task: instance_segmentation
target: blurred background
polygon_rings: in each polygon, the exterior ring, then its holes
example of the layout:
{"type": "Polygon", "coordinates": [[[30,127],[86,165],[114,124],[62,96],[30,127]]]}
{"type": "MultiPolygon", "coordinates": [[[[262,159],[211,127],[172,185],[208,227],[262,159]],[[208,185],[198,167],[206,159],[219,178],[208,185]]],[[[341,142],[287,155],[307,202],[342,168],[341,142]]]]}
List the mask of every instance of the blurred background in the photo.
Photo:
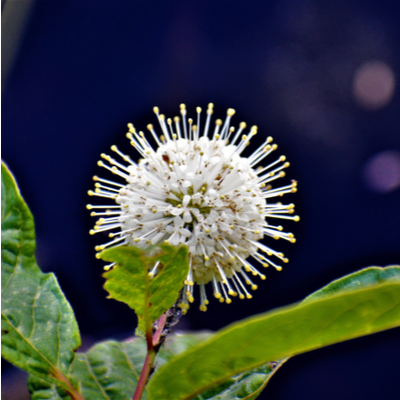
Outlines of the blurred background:
{"type": "MultiPolygon", "coordinates": [[[[206,109],[208,102],[215,103],[215,118],[224,118],[228,106],[237,109],[232,123],[258,124],[258,141],[271,134],[291,164],[286,177],[299,181],[299,192],[285,197],[288,202],[294,202],[301,221],[284,223],[285,230],[296,233],[297,244],[274,242],[274,246],[291,259],[281,272],[270,269],[251,300],[233,300],[231,306],[212,300],[207,313],[201,313],[196,302],[176,328],[180,330],[217,330],[237,320],[300,300],[335,279],[367,266],[400,263],[400,4],[394,1],[375,0],[177,1],[46,0],[2,2],[2,106],[2,157],[13,172],[36,221],[38,263],[44,272],[53,271],[76,313],[83,339],[83,351],[99,340],[127,338],[133,334],[137,317],[126,305],[106,298],[101,275],[103,263],[94,257],[94,247],[105,239],[88,234],[94,222],[84,205],[95,201],[86,194],[93,186],[92,175],[105,173],[95,164],[113,143],[136,157],[125,136],[127,122],[133,122],[138,130],[145,130],[147,123],[157,124],[152,109],[156,104],[169,117],[177,116],[182,101],[194,115],[196,105],[206,109]]],[[[280,400],[394,399],[399,391],[400,336],[398,328],[294,357],[281,368],[259,399],[280,400]]],[[[25,374],[3,362],[3,399],[28,399],[25,374]]]]}

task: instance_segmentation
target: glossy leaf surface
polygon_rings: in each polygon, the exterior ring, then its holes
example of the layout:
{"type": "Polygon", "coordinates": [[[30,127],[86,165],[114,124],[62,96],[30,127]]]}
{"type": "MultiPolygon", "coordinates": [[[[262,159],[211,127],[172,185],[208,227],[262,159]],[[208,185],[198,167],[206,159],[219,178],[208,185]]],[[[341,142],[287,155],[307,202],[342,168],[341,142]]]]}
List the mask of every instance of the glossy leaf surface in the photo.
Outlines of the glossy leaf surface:
{"type": "MultiPolygon", "coordinates": [[[[272,376],[286,360],[265,365],[245,372],[229,379],[225,382],[197,396],[194,400],[226,400],[255,399],[266,385],[272,376]]],[[[157,359],[157,365],[160,366],[171,360],[180,354],[209,339],[214,335],[210,332],[204,331],[204,332],[177,334],[168,337],[165,344],[160,353],[157,359]]]]}
{"type": "Polygon", "coordinates": [[[190,399],[242,372],[274,360],[278,360],[335,343],[395,327],[400,325],[400,267],[390,267],[379,271],[369,268],[336,281],[315,294],[314,299],[259,315],[236,323],[222,330],[206,342],[179,356],[160,369],[150,382],[148,387],[149,399],[190,399]]]}
{"type": "Polygon", "coordinates": [[[53,274],[43,274],[38,267],[34,256],[35,246],[35,237],[33,217],[21,196],[15,180],[6,166],[2,163],[2,329],[2,356],[15,365],[50,382],[56,382],[66,387],[62,374],[66,374],[74,356],[73,350],[80,346],[80,337],[73,311],[64,296],[53,274]]]}

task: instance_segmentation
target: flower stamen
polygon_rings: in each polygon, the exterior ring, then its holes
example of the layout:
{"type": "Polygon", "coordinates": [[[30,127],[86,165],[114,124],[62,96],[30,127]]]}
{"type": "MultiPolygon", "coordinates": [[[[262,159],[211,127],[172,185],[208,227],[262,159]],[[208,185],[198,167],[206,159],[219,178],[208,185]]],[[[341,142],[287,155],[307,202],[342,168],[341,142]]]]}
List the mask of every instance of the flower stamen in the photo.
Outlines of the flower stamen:
{"type": "MultiPolygon", "coordinates": [[[[185,104],[180,105],[181,117],[167,118],[161,114],[158,107],[153,107],[163,134],[158,135],[152,124],[146,126],[158,147],[154,149],[142,131],[137,132],[134,126],[129,122],[126,136],[141,158],[137,163],[114,145],[110,149],[119,155],[118,161],[105,153],[97,164],[125,180],[124,184],[94,176],[95,188],[87,193],[91,196],[103,197],[116,201],[117,205],[86,205],[92,216],[99,217],[90,233],[109,231],[110,242],[95,247],[98,252],[109,246],[132,245],[143,248],[150,244],[167,243],[173,245],[186,244],[189,249],[189,271],[186,278],[181,306],[184,314],[194,300],[194,284],[200,285],[200,310],[206,311],[208,303],[204,285],[211,281],[214,297],[221,302],[232,303],[231,297],[248,298],[252,297],[243,284],[242,278],[254,291],[257,287],[245,272],[266,280],[265,276],[246,260],[251,257],[265,267],[271,265],[279,271],[283,268],[269,260],[273,256],[287,263],[285,256],[260,242],[265,236],[295,242],[294,234],[284,231],[282,227],[268,224],[270,217],[299,221],[292,204],[272,203],[270,199],[297,191],[297,181],[292,181],[289,185],[273,188],[270,183],[285,176],[285,170],[290,165],[283,155],[264,167],[253,168],[278,147],[269,136],[248,159],[240,155],[257,133],[257,126],[252,126],[246,134],[246,122],[241,122],[237,130],[230,124],[236,110],[228,109],[224,121],[216,119],[214,129],[210,129],[214,105],[209,102],[204,128],[201,122],[202,108],[196,107],[196,123],[188,117],[185,104]]],[[[159,263],[155,263],[149,274],[154,277],[158,273],[159,263]]]]}

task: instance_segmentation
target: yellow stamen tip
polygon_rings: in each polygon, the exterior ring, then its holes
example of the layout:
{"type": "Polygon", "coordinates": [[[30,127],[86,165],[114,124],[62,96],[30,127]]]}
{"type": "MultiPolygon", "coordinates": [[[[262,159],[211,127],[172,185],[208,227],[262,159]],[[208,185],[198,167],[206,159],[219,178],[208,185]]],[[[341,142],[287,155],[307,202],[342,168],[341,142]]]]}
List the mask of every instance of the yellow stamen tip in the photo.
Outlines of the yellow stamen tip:
{"type": "Polygon", "coordinates": [[[246,294],[246,298],[249,299],[251,299],[253,296],[250,294],[246,294]]]}
{"type": "Polygon", "coordinates": [[[224,303],[224,301],[225,301],[223,297],[220,297],[219,299],[220,303],[224,303]]]}
{"type": "Polygon", "coordinates": [[[228,298],[227,300],[226,298],[226,302],[227,304],[231,304],[232,302],[232,300],[228,298]]]}
{"type": "Polygon", "coordinates": [[[87,207],[86,208],[90,210],[91,209],[94,207],[90,204],[89,204],[85,206],[87,207]]]}
{"type": "Polygon", "coordinates": [[[235,114],[235,110],[231,108],[227,110],[227,115],[229,116],[233,116],[235,114]]]}
{"type": "Polygon", "coordinates": [[[242,294],[240,294],[239,297],[240,299],[244,299],[246,297],[242,294]]]}
{"type": "Polygon", "coordinates": [[[300,219],[300,217],[299,216],[295,216],[294,219],[294,221],[298,222],[300,219]]]}
{"type": "Polygon", "coordinates": [[[89,231],[90,235],[94,235],[96,232],[96,231],[92,229],[89,231]]]}
{"type": "Polygon", "coordinates": [[[252,285],[251,288],[253,290],[257,290],[258,288],[258,286],[256,285],[252,285]]]}
{"type": "Polygon", "coordinates": [[[141,240],[139,238],[135,238],[134,241],[136,243],[137,243],[141,240]]]}
{"type": "Polygon", "coordinates": [[[159,108],[157,106],[153,107],[153,109],[154,113],[158,114],[159,112],[159,108]]]}
{"type": "Polygon", "coordinates": [[[200,304],[200,310],[204,312],[207,311],[207,307],[206,306],[202,304],[201,306],[200,304]]]}
{"type": "Polygon", "coordinates": [[[102,253],[96,253],[95,256],[98,260],[99,259],[101,258],[100,254],[102,253]]]}

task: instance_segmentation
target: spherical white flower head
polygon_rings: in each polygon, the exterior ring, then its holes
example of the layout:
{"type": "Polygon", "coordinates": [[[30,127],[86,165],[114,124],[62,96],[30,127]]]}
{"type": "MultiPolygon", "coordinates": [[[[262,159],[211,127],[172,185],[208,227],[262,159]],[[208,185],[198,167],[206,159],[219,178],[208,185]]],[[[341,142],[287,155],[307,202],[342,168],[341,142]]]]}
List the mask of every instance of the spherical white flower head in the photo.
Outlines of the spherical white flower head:
{"type": "MultiPolygon", "coordinates": [[[[121,164],[106,154],[101,155],[109,164],[99,161],[99,165],[124,179],[127,183],[121,184],[94,176],[96,189],[88,194],[113,199],[117,205],[109,206],[88,205],[88,209],[105,208],[104,212],[92,212],[93,216],[100,217],[91,233],[114,230],[109,236],[117,238],[95,248],[100,251],[106,247],[127,244],[142,248],[163,242],[172,245],[186,244],[189,249],[190,270],[186,280],[181,307],[185,311],[194,299],[194,283],[200,286],[201,310],[205,311],[208,303],[206,295],[205,284],[212,282],[214,296],[221,301],[231,302],[231,297],[252,298],[245,285],[253,289],[257,288],[248,275],[266,277],[247,261],[250,256],[265,267],[271,265],[280,271],[282,269],[270,257],[288,262],[284,255],[259,242],[265,236],[295,241],[293,234],[282,232],[282,226],[269,225],[272,218],[299,220],[299,216],[293,216],[294,204],[270,203],[269,199],[297,190],[295,181],[286,186],[273,188],[271,182],[285,175],[283,169],[289,166],[283,155],[265,167],[253,168],[278,147],[270,137],[248,158],[241,157],[241,153],[258,130],[254,125],[247,134],[241,134],[247,125],[242,121],[236,133],[229,123],[235,111],[228,108],[226,121],[217,120],[213,132],[209,129],[214,106],[209,103],[205,127],[201,132],[200,121],[201,108],[197,107],[197,125],[190,119],[186,120],[186,108],[182,103],[181,108],[182,121],[177,117],[167,120],[155,109],[163,134],[160,138],[149,124],[148,128],[158,147],[155,151],[142,132],[137,133],[132,124],[128,124],[129,130],[127,137],[143,158],[137,164],[115,146],[111,147],[128,165],[121,164]]],[[[158,263],[150,271],[153,276],[157,273],[158,263]]]]}

